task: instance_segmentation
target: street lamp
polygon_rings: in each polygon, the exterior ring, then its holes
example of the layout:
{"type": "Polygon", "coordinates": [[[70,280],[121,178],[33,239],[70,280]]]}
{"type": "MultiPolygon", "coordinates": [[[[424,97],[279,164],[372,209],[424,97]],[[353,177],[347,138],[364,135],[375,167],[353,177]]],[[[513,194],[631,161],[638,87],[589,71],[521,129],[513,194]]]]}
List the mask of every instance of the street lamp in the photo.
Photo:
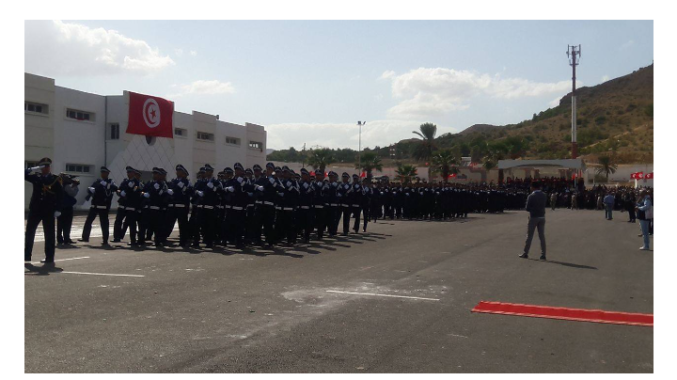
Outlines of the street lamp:
{"type": "Polygon", "coordinates": [[[360,170],[360,176],[361,174],[361,169],[362,171],[361,164],[361,134],[362,126],[366,125],[366,121],[362,122],[363,121],[358,121],[357,124],[359,127],[359,131],[358,150],[358,170],[360,170]]]}

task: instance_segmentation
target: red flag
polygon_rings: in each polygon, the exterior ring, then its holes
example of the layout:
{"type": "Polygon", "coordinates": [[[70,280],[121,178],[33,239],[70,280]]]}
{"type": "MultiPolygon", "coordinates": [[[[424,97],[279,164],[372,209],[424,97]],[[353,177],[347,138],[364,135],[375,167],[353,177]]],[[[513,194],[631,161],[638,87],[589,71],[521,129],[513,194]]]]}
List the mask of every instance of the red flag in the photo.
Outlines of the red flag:
{"type": "Polygon", "coordinates": [[[449,175],[448,178],[456,178],[457,174],[453,173],[449,175]]]}
{"type": "Polygon", "coordinates": [[[645,179],[653,179],[653,172],[651,173],[647,173],[645,177],[645,179]]]}
{"type": "Polygon", "coordinates": [[[173,138],[173,120],[174,103],[170,101],[160,98],[131,92],[129,92],[129,122],[126,133],[150,136],[173,138]]]}
{"type": "Polygon", "coordinates": [[[636,178],[639,179],[643,179],[644,177],[644,173],[642,172],[637,172],[636,174],[636,178]]]}
{"type": "Polygon", "coordinates": [[[360,178],[365,178],[366,176],[366,172],[364,171],[360,174],[360,178]]]}
{"type": "Polygon", "coordinates": [[[637,173],[631,173],[630,175],[630,179],[636,179],[637,173]]]}

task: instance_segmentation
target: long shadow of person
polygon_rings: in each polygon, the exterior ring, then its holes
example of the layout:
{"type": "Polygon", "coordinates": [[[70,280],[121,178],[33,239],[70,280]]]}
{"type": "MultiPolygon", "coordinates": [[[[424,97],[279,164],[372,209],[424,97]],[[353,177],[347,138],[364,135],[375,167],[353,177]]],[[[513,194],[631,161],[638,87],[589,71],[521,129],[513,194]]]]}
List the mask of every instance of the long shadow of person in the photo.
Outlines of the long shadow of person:
{"type": "Polygon", "coordinates": [[[528,260],[535,261],[546,263],[550,263],[564,266],[569,267],[581,269],[585,269],[598,270],[598,268],[597,267],[579,264],[570,263],[558,261],[550,260],[540,260],[533,258],[535,259],[530,259],[528,260]]]}

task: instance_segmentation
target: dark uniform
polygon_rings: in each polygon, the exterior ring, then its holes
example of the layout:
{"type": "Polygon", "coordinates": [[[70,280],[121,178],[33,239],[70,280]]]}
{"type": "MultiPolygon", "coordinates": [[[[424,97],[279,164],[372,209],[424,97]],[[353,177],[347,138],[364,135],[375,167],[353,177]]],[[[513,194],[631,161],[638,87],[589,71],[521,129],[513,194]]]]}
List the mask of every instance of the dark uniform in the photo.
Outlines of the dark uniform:
{"type": "Polygon", "coordinates": [[[294,245],[296,242],[296,231],[294,218],[298,203],[300,192],[298,182],[293,178],[293,174],[289,168],[285,166],[282,170],[283,172],[283,178],[278,178],[279,188],[278,194],[279,196],[278,217],[276,221],[277,240],[280,241],[286,237],[288,245],[294,245]]]}
{"type": "Polygon", "coordinates": [[[104,178],[111,171],[104,166],[101,168],[102,178],[97,180],[88,188],[89,192],[86,199],[89,200],[91,197],[91,206],[84,227],[81,241],[88,242],[93,221],[98,216],[100,221],[103,239],[102,244],[108,246],[109,230],[109,222],[108,215],[111,205],[113,194],[117,191],[117,187],[112,179],[104,178]]]}
{"type": "Polygon", "coordinates": [[[266,175],[262,175],[254,181],[257,186],[257,191],[261,193],[256,209],[256,221],[255,236],[260,240],[262,230],[265,237],[266,243],[269,245],[275,244],[276,240],[274,226],[276,211],[277,188],[279,184],[273,173],[275,172],[275,165],[269,161],[266,165],[266,175]]]}
{"type": "Polygon", "coordinates": [[[227,239],[238,248],[244,248],[243,240],[245,232],[246,214],[246,210],[248,202],[248,192],[253,189],[249,181],[244,175],[244,167],[239,163],[234,163],[235,176],[226,182],[224,189],[225,193],[230,195],[230,207],[227,211],[227,239]]]}
{"type": "Polygon", "coordinates": [[[57,244],[74,244],[70,237],[73,218],[74,205],[77,203],[76,196],[79,191],[79,181],[72,176],[62,174],[63,198],[61,214],[57,219],[57,244]]]}
{"type": "Polygon", "coordinates": [[[163,178],[166,173],[165,169],[155,167],[153,170],[154,180],[146,183],[143,189],[144,204],[143,211],[143,221],[139,235],[140,244],[145,244],[152,234],[153,235],[155,246],[160,247],[164,245],[166,227],[166,209],[169,198],[169,194],[167,185],[163,178]]]}
{"type": "MultiPolygon", "coordinates": [[[[195,185],[195,190],[199,197],[198,202],[198,224],[204,236],[204,241],[207,248],[213,248],[215,236],[215,229],[217,221],[216,208],[220,201],[220,195],[223,190],[222,184],[219,180],[212,177],[213,169],[208,163],[205,167],[205,179],[195,185]]],[[[199,246],[200,231],[195,231],[193,235],[195,240],[193,244],[199,246]]]]}
{"type": "Polygon", "coordinates": [[[308,243],[310,235],[314,227],[314,207],[315,193],[314,195],[315,188],[313,184],[310,180],[310,173],[305,168],[301,168],[301,179],[299,183],[299,207],[296,216],[298,231],[302,234],[304,243],[308,243]]]}
{"type": "Polygon", "coordinates": [[[319,169],[315,171],[315,180],[312,184],[313,188],[313,194],[314,198],[313,202],[315,226],[317,229],[317,233],[318,239],[322,239],[326,229],[333,224],[333,216],[330,209],[329,201],[330,185],[328,181],[324,181],[324,173],[319,169]]]}
{"type": "Polygon", "coordinates": [[[348,235],[349,230],[350,226],[350,216],[352,212],[352,200],[353,200],[351,195],[353,191],[352,185],[349,182],[350,176],[345,171],[342,175],[343,182],[338,186],[337,196],[339,197],[341,208],[341,212],[343,220],[343,236],[348,235]]]}
{"type": "Polygon", "coordinates": [[[166,236],[169,236],[173,231],[175,223],[178,221],[179,231],[179,245],[185,247],[190,243],[191,233],[190,225],[188,222],[188,217],[191,197],[193,192],[193,189],[188,178],[188,172],[184,166],[180,164],[176,166],[177,178],[174,178],[168,185],[168,192],[170,192],[170,197],[167,216],[168,223],[166,236]],[[185,177],[179,177],[179,173],[185,174],[185,177]]]}
{"type": "Polygon", "coordinates": [[[337,182],[338,174],[330,170],[329,175],[330,179],[328,189],[329,208],[330,224],[328,225],[329,229],[329,235],[334,236],[337,234],[338,226],[340,220],[343,207],[341,203],[341,196],[339,190],[340,184],[337,182]]]}
{"type": "Polygon", "coordinates": [[[63,198],[63,190],[58,176],[51,174],[47,168],[51,166],[52,161],[48,158],[43,158],[38,165],[42,167],[42,173],[32,173],[32,169],[26,169],[25,174],[25,180],[32,183],[33,187],[26,224],[25,247],[25,261],[30,261],[32,256],[32,250],[36,231],[38,226],[42,221],[45,240],[45,264],[48,266],[54,266],[55,244],[55,217],[59,216],[61,210],[63,198]]]}
{"type": "Polygon", "coordinates": [[[130,202],[128,195],[132,192],[136,183],[138,189],[138,180],[135,180],[134,175],[134,169],[130,166],[126,166],[126,172],[128,176],[121,182],[116,192],[118,196],[118,206],[115,219],[113,233],[113,242],[120,242],[124,237],[126,230],[122,228],[128,215],[127,208],[130,202]]]}

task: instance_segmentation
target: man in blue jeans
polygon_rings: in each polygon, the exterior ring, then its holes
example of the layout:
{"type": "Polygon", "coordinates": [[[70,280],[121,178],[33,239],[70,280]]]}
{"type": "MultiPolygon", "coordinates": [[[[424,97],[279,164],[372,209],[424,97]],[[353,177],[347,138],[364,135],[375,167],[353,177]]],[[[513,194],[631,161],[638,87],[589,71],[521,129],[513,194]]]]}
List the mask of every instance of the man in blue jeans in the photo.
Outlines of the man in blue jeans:
{"type": "Polygon", "coordinates": [[[651,202],[650,197],[643,188],[640,192],[639,201],[636,207],[637,211],[638,209],[637,218],[639,220],[643,238],[643,246],[638,249],[642,250],[649,250],[650,248],[649,227],[650,221],[653,217],[653,211],[651,202]]]}
{"type": "Polygon", "coordinates": [[[518,257],[523,258],[528,258],[528,254],[535,230],[537,229],[541,246],[541,260],[546,260],[546,245],[544,229],[545,227],[545,211],[547,196],[541,190],[541,183],[537,181],[531,185],[533,191],[527,198],[526,207],[525,209],[530,213],[528,225],[528,232],[523,253],[518,257]]]}
{"type": "Polygon", "coordinates": [[[612,220],[612,213],[615,201],[615,198],[613,194],[609,192],[604,198],[603,203],[604,203],[605,211],[605,216],[607,220],[612,220]]]}

